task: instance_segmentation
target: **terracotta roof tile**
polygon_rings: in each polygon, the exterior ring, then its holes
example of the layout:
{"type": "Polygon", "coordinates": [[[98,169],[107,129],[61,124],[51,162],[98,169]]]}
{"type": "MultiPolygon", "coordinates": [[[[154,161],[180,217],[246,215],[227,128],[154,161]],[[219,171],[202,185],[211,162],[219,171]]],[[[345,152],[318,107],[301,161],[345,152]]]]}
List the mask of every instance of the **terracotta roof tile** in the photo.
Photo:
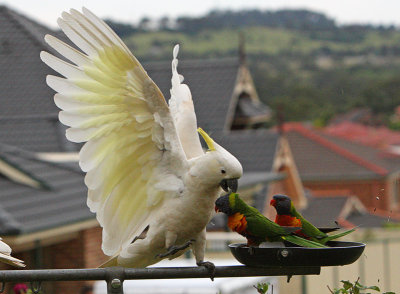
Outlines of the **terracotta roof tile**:
{"type": "Polygon", "coordinates": [[[289,123],[284,126],[286,135],[289,141],[300,175],[302,179],[330,179],[339,178],[343,179],[350,178],[379,178],[399,169],[400,163],[400,157],[385,157],[381,150],[372,147],[329,135],[323,131],[311,128],[298,123],[289,123]]]}

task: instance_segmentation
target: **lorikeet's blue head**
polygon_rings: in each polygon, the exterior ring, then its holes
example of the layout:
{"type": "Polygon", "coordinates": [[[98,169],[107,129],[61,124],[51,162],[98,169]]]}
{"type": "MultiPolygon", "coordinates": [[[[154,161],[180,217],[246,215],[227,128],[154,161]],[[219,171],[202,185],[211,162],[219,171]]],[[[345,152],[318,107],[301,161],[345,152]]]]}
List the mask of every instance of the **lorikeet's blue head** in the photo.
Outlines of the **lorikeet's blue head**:
{"type": "Polygon", "coordinates": [[[230,198],[232,198],[232,196],[230,196],[235,194],[233,193],[229,194],[227,194],[218,198],[215,202],[215,211],[218,212],[222,212],[228,215],[228,216],[234,214],[231,203],[230,198]]]}
{"type": "Polygon", "coordinates": [[[275,207],[276,210],[278,215],[290,215],[291,213],[291,208],[292,204],[291,200],[288,196],[284,195],[281,195],[277,194],[279,195],[274,195],[272,200],[270,201],[270,205],[274,207],[275,207]]]}

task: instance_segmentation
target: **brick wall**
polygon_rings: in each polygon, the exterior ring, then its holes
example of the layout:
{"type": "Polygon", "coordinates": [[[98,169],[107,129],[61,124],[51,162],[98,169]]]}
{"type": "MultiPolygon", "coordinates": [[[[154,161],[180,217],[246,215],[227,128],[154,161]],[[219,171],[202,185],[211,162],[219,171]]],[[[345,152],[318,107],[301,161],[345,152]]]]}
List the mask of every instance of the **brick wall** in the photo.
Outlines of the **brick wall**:
{"type": "Polygon", "coordinates": [[[108,256],[104,255],[103,251],[101,250],[102,236],[102,231],[101,227],[97,227],[89,229],[81,232],[85,254],[84,259],[86,268],[96,268],[108,259],[108,256]]]}
{"type": "MultiPolygon", "coordinates": [[[[58,269],[80,268],[84,268],[85,262],[84,263],[83,239],[80,237],[79,233],[79,237],[71,240],[54,245],[50,246],[48,252],[51,256],[51,268],[58,269]]],[[[85,281],[75,281],[73,282],[56,282],[52,283],[53,293],[62,294],[70,294],[74,293],[79,294],[81,288],[85,285],[85,281]]]]}

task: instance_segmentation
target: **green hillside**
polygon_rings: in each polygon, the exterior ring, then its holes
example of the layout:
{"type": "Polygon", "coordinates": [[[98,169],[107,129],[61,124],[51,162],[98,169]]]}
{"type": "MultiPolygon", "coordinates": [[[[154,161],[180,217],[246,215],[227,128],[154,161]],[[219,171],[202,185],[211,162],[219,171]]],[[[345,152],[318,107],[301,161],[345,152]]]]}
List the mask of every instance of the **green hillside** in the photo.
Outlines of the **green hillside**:
{"type": "Polygon", "coordinates": [[[277,56],[289,54],[300,55],[316,55],[321,54],[326,55],[349,56],[361,54],[369,54],[386,55],[392,53],[400,53],[400,32],[396,30],[384,31],[373,30],[361,33],[355,32],[338,33],[330,32],[308,32],[277,28],[257,27],[253,27],[239,30],[235,29],[207,30],[194,35],[190,35],[179,32],[164,31],[136,33],[124,39],[130,48],[134,49],[136,53],[143,58],[165,58],[170,54],[171,46],[177,43],[181,44],[186,55],[192,57],[227,56],[231,56],[237,53],[239,31],[243,32],[246,38],[246,50],[249,55],[273,55],[277,56]]]}
{"type": "Polygon", "coordinates": [[[388,28],[365,26],[352,26],[340,27],[325,21],[328,25],[323,30],[318,27],[295,23],[294,27],[283,25],[260,26],[259,24],[240,27],[234,24],[230,27],[226,25],[219,25],[220,28],[200,28],[196,31],[174,30],[168,29],[153,31],[138,30],[132,34],[125,36],[124,40],[141,60],[170,60],[174,44],[179,43],[181,47],[180,58],[195,58],[228,57],[237,56],[239,33],[244,33],[248,60],[261,99],[275,109],[279,107],[283,110],[286,120],[309,120],[322,124],[335,114],[346,111],[354,107],[363,106],[371,107],[378,120],[386,124],[395,107],[400,104],[400,32],[393,28],[388,28]]]}

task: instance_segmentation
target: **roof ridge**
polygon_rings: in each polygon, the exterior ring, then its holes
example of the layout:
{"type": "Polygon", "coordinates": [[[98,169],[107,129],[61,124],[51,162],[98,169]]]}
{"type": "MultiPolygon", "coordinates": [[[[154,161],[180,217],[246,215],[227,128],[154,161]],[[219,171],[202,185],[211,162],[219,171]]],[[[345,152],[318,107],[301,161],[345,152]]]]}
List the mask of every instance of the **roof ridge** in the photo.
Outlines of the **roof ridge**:
{"type": "Polygon", "coordinates": [[[292,130],[295,131],[321,145],[329,149],[337,154],[346,158],[352,161],[357,164],[362,166],[378,174],[383,176],[388,174],[388,170],[368,161],[363,158],[332,142],[315,133],[315,132],[308,128],[307,128],[302,124],[291,124],[287,126],[285,124],[284,128],[285,132],[292,130]]]}
{"type": "Polygon", "coordinates": [[[377,208],[367,208],[368,212],[372,215],[375,215],[381,217],[386,217],[389,223],[390,219],[392,219],[396,220],[400,220],[400,213],[392,210],[388,211],[383,209],[377,208]]]}
{"type": "Polygon", "coordinates": [[[30,18],[11,9],[6,6],[2,6],[3,9],[6,13],[6,17],[16,25],[36,46],[47,49],[45,45],[44,40],[42,40],[33,34],[31,30],[24,25],[20,20],[19,17],[24,19],[36,26],[40,26],[44,29],[49,30],[51,30],[46,27],[41,25],[36,21],[31,19],[30,18]]]}

